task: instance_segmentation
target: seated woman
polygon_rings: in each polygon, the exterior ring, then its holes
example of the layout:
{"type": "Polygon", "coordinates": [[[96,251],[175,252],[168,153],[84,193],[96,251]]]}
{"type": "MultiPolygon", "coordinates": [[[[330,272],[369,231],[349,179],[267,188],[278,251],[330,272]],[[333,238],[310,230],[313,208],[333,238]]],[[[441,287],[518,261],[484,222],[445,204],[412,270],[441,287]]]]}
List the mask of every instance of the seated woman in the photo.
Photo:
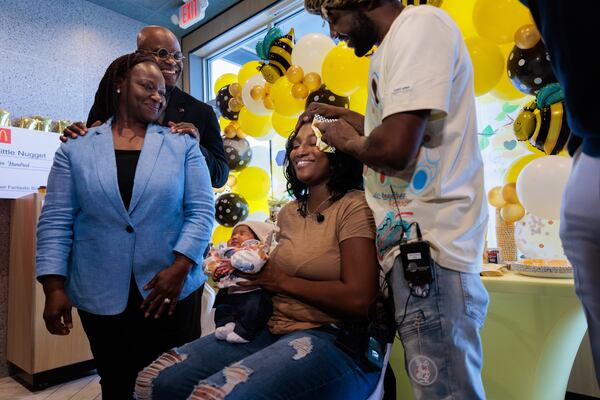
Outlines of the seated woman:
{"type": "Polygon", "coordinates": [[[209,240],[213,222],[214,206],[209,172],[196,140],[188,135],[171,135],[169,129],[152,124],[164,109],[165,81],[153,57],[136,54],[130,54],[116,59],[108,69],[103,80],[104,89],[111,100],[106,111],[111,118],[103,125],[91,129],[88,135],[62,144],[56,154],[48,181],[47,192],[37,231],[37,275],[44,288],[46,299],[44,314],[47,329],[53,334],[66,335],[72,327],[71,307],[76,306],[89,341],[101,380],[102,394],[104,399],[132,399],[137,373],[163,352],[188,341],[196,305],[196,292],[206,279],[200,267],[203,254],[209,240]]]}
{"type": "Polygon", "coordinates": [[[278,216],[279,242],[262,271],[256,275],[244,274],[250,281],[239,285],[259,287],[273,292],[273,314],[266,328],[261,329],[251,343],[235,344],[216,339],[214,335],[206,336],[164,354],[140,373],[136,383],[136,399],[151,399],[224,398],[231,399],[365,399],[372,393],[381,372],[369,367],[361,355],[351,355],[336,344],[340,331],[338,327],[343,322],[365,317],[378,292],[378,267],[375,250],[373,218],[362,191],[362,165],[349,156],[339,152],[331,154],[320,151],[317,146],[317,139],[309,124],[305,124],[289,138],[286,149],[285,171],[289,190],[296,200],[285,205],[278,216]]]}

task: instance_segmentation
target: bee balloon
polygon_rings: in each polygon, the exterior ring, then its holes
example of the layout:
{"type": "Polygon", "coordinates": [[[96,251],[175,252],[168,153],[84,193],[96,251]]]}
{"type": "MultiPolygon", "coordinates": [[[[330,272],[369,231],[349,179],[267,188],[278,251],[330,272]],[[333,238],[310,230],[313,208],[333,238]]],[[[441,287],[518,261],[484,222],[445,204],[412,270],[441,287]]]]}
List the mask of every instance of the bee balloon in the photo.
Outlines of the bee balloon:
{"type": "Polygon", "coordinates": [[[263,62],[259,69],[262,75],[266,81],[273,84],[278,79],[286,73],[287,69],[291,66],[292,60],[292,53],[294,42],[294,31],[293,27],[286,35],[283,35],[280,29],[275,27],[270,29],[263,40],[259,41],[256,46],[257,55],[263,60],[269,62],[263,62]]]}
{"type": "Polygon", "coordinates": [[[564,149],[570,134],[570,129],[567,123],[567,119],[563,102],[557,102],[540,110],[535,99],[524,106],[514,123],[513,128],[516,136],[519,141],[529,141],[533,146],[549,155],[555,155],[564,149]]]}

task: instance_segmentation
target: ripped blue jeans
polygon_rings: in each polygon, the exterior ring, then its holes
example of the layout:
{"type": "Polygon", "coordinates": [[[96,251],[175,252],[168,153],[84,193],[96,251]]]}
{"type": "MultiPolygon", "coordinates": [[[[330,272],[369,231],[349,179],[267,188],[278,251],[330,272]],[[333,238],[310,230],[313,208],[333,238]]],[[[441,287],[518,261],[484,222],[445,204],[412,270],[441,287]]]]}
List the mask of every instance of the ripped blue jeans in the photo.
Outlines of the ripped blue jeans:
{"type": "Polygon", "coordinates": [[[378,371],[367,370],[357,361],[335,346],[335,333],[319,329],[303,330],[284,335],[273,335],[265,328],[259,332],[251,343],[238,344],[216,339],[213,335],[206,336],[164,354],[140,373],[137,378],[135,397],[139,399],[175,400],[180,399],[241,399],[245,400],[260,399],[333,399],[367,399],[375,388],[380,375],[378,371]]]}
{"type": "Polygon", "coordinates": [[[486,315],[489,297],[478,273],[464,273],[448,269],[434,263],[434,280],[431,285],[429,297],[423,298],[409,296],[410,290],[404,277],[401,259],[397,257],[392,272],[392,287],[394,298],[397,328],[404,348],[405,358],[405,368],[410,379],[415,400],[472,400],[485,399],[485,395],[481,375],[483,360],[480,332],[486,315]]]}

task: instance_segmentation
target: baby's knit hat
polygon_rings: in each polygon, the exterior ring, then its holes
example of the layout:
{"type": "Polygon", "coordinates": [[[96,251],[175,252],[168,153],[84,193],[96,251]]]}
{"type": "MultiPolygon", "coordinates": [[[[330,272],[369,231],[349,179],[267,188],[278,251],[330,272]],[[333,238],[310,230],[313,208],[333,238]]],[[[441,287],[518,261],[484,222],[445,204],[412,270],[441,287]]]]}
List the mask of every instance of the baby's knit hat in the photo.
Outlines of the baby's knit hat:
{"type": "Polygon", "coordinates": [[[259,241],[264,242],[270,239],[275,233],[279,231],[279,227],[271,223],[255,221],[243,221],[238,223],[234,227],[234,229],[239,226],[245,225],[251,229],[257,237],[259,241]]]}

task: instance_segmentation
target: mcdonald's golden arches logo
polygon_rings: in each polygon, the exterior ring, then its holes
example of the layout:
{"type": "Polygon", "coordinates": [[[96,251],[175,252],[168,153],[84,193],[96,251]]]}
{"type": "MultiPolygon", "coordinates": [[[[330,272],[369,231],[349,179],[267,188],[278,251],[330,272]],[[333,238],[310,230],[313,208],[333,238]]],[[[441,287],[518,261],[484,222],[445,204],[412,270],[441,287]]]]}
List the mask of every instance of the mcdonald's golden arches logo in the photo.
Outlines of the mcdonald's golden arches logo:
{"type": "Polygon", "coordinates": [[[10,144],[11,142],[11,129],[9,128],[4,128],[0,127],[0,143],[5,143],[10,144]]]}

